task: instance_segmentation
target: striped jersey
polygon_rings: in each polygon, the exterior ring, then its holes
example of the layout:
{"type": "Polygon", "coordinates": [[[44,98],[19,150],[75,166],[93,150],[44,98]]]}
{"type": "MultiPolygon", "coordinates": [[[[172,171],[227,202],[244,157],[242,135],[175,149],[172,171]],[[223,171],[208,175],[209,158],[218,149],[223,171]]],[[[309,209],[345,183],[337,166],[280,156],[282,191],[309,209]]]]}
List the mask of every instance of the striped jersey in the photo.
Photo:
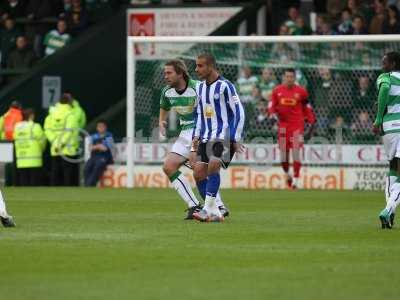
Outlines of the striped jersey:
{"type": "Polygon", "coordinates": [[[234,142],[239,142],[242,138],[245,117],[243,108],[234,86],[231,82],[220,76],[217,80],[210,84],[203,81],[197,86],[197,92],[196,123],[195,129],[193,135],[198,138],[203,142],[219,139],[224,140],[229,139],[234,142]]]}
{"type": "Polygon", "coordinates": [[[181,130],[191,129],[195,127],[194,114],[194,109],[197,97],[196,90],[196,85],[200,82],[195,80],[189,79],[187,87],[182,93],[180,93],[170,86],[166,86],[162,91],[160,99],[160,108],[168,111],[174,109],[178,113],[180,122],[181,130]]]}
{"type": "Polygon", "coordinates": [[[57,30],[53,30],[49,32],[45,35],[44,42],[45,47],[46,45],[45,52],[45,56],[50,55],[54,53],[58,50],[60,49],[70,42],[71,38],[72,37],[68,34],[66,33],[60,34],[57,30]]]}
{"type": "Polygon", "coordinates": [[[385,134],[390,133],[396,132],[400,132],[400,72],[391,72],[389,73],[383,73],[378,77],[377,82],[378,91],[382,83],[388,84],[390,88],[389,93],[388,99],[386,99],[386,108],[385,112],[383,116],[383,130],[385,134]]]}

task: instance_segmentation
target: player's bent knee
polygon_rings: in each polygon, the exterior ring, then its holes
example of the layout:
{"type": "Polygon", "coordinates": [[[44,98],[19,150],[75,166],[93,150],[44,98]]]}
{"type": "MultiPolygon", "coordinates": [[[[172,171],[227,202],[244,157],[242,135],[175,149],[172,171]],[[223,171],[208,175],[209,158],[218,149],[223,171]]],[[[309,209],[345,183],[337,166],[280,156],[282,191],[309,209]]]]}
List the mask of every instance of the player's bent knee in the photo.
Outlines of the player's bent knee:
{"type": "Polygon", "coordinates": [[[211,174],[218,172],[220,170],[221,166],[221,162],[218,160],[210,160],[209,164],[208,165],[208,172],[206,173],[211,174]]]}
{"type": "Polygon", "coordinates": [[[179,168],[177,165],[172,162],[167,160],[167,161],[164,162],[163,168],[163,172],[168,176],[172,176],[179,168]]]}

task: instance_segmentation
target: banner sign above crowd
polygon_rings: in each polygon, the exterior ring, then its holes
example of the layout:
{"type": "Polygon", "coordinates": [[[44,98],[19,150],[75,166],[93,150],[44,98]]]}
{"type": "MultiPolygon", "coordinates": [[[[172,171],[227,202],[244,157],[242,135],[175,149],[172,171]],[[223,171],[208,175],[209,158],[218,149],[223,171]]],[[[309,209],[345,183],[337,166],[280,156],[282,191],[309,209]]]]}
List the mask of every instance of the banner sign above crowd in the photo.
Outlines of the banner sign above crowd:
{"type": "MultiPolygon", "coordinates": [[[[207,36],[239,12],[243,8],[237,7],[187,8],[138,8],[127,10],[127,31],[129,36],[207,36]]],[[[138,59],[149,59],[166,58],[166,54],[177,49],[174,45],[168,44],[140,44],[135,46],[135,54],[138,59]]],[[[181,46],[178,50],[183,51],[188,47],[181,46]]]]}

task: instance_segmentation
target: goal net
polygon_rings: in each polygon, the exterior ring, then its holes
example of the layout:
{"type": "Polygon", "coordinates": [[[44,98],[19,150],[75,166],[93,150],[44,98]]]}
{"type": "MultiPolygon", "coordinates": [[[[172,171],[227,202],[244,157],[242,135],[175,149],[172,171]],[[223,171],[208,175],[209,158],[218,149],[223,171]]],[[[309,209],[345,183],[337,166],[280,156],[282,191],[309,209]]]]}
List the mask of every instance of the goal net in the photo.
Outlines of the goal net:
{"type": "MultiPolygon", "coordinates": [[[[361,170],[377,171],[376,179],[372,178],[369,185],[365,184],[366,189],[381,189],[382,181],[386,162],[379,138],[372,133],[372,125],[376,110],[376,78],[380,73],[382,56],[387,52],[400,50],[400,37],[390,35],[358,36],[246,37],[128,37],[127,96],[127,187],[134,184],[134,164],[151,163],[162,164],[163,156],[140,156],[141,147],[152,147],[155,152],[160,144],[158,137],[158,118],[160,93],[165,84],[163,78],[163,67],[166,61],[177,58],[184,60],[192,77],[196,80],[195,61],[198,55],[205,52],[213,54],[216,58],[220,73],[235,85],[245,109],[246,117],[244,141],[248,147],[245,155],[236,157],[235,163],[246,165],[261,166],[278,164],[280,159],[276,147],[276,124],[265,116],[272,89],[281,82],[284,69],[289,67],[295,69],[297,83],[305,87],[310,95],[309,100],[316,114],[317,122],[314,138],[308,141],[303,154],[304,165],[331,168],[352,167],[361,170]]],[[[179,132],[179,121],[173,112],[169,115],[168,130],[169,143],[179,132]]]]}

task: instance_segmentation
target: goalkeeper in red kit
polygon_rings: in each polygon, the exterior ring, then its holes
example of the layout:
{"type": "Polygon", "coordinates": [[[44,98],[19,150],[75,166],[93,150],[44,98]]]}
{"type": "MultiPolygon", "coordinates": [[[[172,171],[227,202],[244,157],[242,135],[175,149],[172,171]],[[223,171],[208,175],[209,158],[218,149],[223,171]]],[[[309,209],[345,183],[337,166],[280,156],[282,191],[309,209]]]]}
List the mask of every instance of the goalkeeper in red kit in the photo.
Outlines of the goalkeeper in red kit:
{"type": "Polygon", "coordinates": [[[298,188],[301,165],[301,150],[303,147],[304,139],[308,140],[312,135],[316,119],[312,108],[308,101],[309,94],[306,89],[301,86],[296,84],[296,77],[294,69],[285,69],[283,77],[283,82],[273,89],[268,108],[268,117],[275,119],[278,123],[278,142],[280,153],[281,164],[283,169],[286,174],[287,182],[288,187],[294,189],[298,188]],[[289,158],[290,150],[292,150],[293,172],[293,178],[289,172],[289,158]],[[309,125],[305,133],[305,125],[306,121],[309,125]]]}

